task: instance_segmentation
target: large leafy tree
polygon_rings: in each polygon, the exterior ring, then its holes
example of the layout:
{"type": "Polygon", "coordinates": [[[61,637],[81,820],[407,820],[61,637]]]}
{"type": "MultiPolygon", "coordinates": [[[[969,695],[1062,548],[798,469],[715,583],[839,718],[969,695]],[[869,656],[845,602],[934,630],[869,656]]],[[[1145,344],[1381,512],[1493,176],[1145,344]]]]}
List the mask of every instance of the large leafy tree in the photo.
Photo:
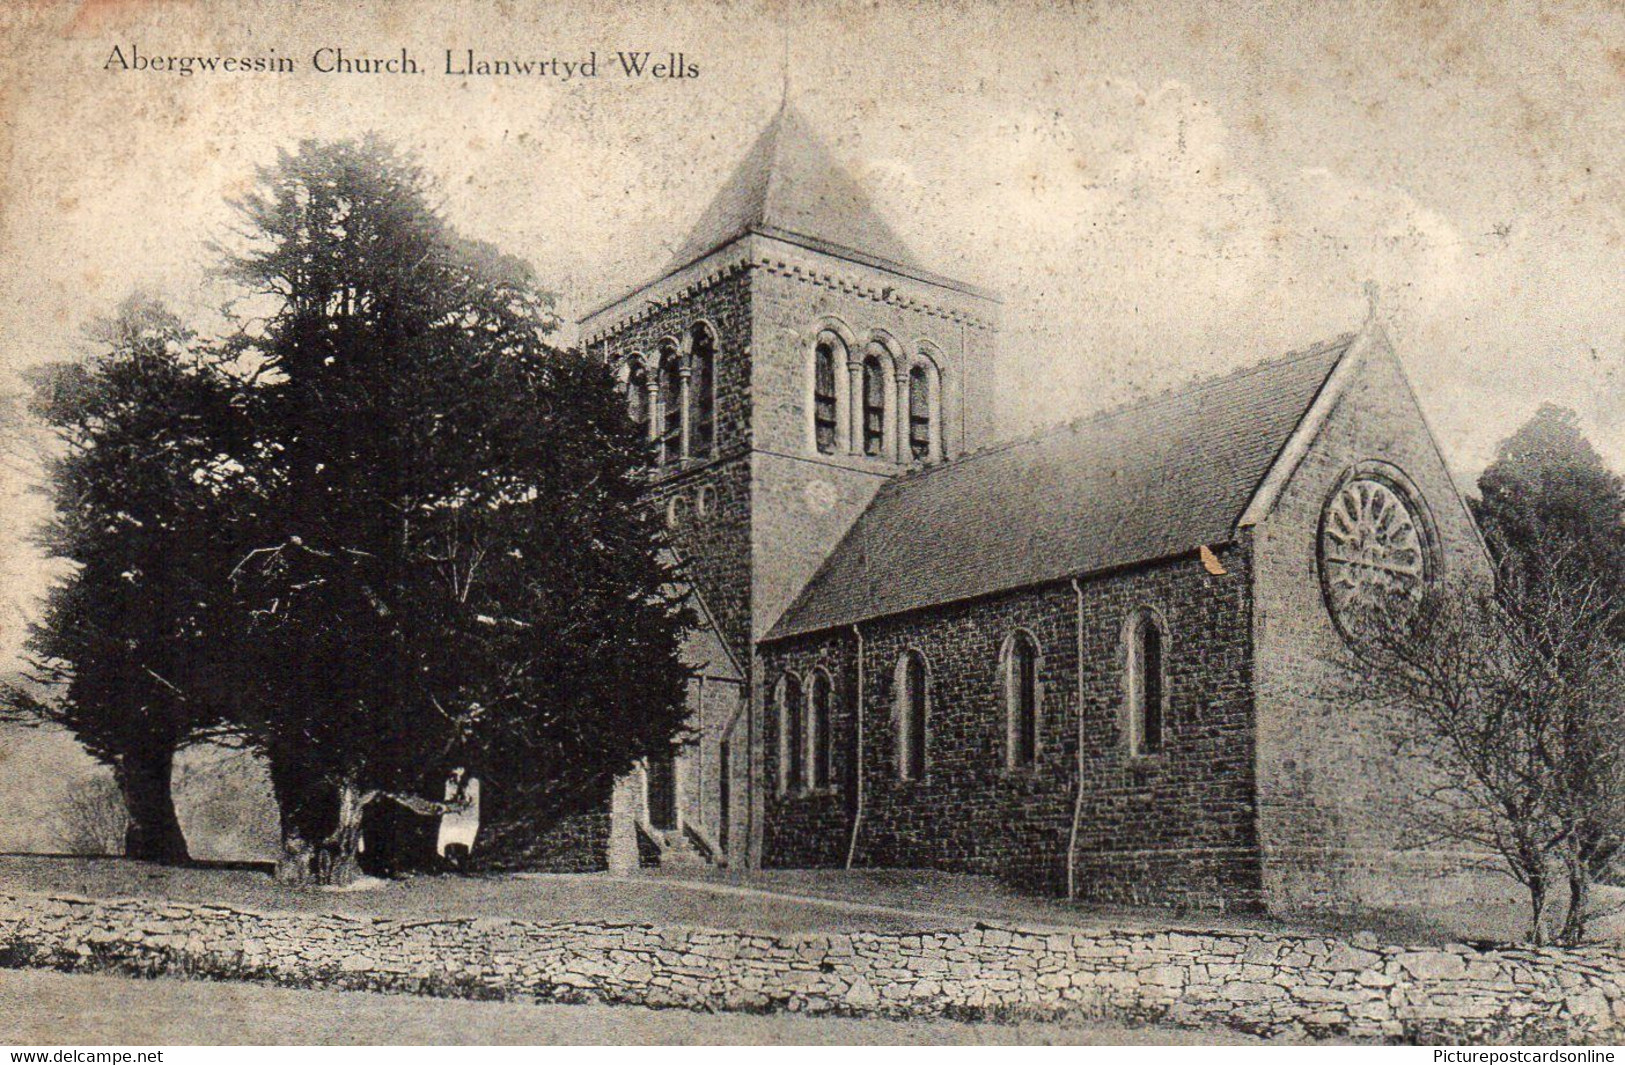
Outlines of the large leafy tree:
{"type": "Polygon", "coordinates": [[[111,767],[129,814],[123,849],[130,858],[183,862],[188,854],[171,795],[172,760],[178,748],[221,722],[212,682],[226,627],[225,573],[234,552],[221,519],[223,488],[231,479],[242,422],[230,389],[190,331],[155,299],[137,294],[91,331],[99,350],[87,359],[48,365],[33,374],[33,409],[57,438],[47,471],[56,514],[41,537],[49,553],[72,564],[69,574],[54,586],[31,640],[34,679],[46,683],[31,694],[13,686],[10,702],[67,728],[93,756],[111,767]]]}
{"type": "Polygon", "coordinates": [[[484,796],[505,795],[540,809],[567,813],[638,759],[668,749],[681,728],[686,675],[675,652],[684,618],[660,555],[658,525],[638,500],[642,446],[602,360],[547,343],[557,321],[526,265],[457,235],[433,209],[431,186],[418,166],[376,138],[305,144],[280,157],[239,204],[244,243],[230,254],[226,273],[245,288],[253,317],[234,354],[253,387],[258,460],[249,473],[257,492],[238,518],[252,544],[233,571],[233,586],[249,620],[252,654],[241,662],[244,715],[267,754],[283,817],[284,877],[341,883],[357,874],[357,840],[370,809],[438,813],[445,780],[455,767],[481,774],[484,796]]]}
{"type": "Polygon", "coordinates": [[[1557,583],[1574,589],[1597,583],[1610,590],[1625,586],[1625,484],[1606,464],[1582,431],[1574,411],[1547,403],[1526,423],[1499,445],[1495,458],[1478,479],[1479,497],[1470,504],[1499,570],[1499,585],[1512,594],[1523,594],[1557,583]]]}

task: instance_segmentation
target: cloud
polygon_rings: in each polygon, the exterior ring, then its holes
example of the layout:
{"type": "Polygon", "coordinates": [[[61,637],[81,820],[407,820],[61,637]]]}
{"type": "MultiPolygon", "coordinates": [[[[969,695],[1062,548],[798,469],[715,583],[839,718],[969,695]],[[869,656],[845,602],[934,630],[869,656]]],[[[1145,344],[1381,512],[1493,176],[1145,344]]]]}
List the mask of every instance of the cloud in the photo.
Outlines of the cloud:
{"type": "Polygon", "coordinates": [[[1373,279],[1382,287],[1391,306],[1402,306],[1409,315],[1436,316],[1470,289],[1466,240],[1456,226],[1439,213],[1422,205],[1403,189],[1362,184],[1323,167],[1302,170],[1279,191],[1284,221],[1294,229],[1290,246],[1294,275],[1303,278],[1311,291],[1336,286],[1346,288],[1373,279]]]}
{"type": "Polygon", "coordinates": [[[960,250],[959,267],[1004,293],[1006,312],[1002,381],[1011,418],[1022,425],[1039,424],[1212,368],[1213,324],[1245,318],[1279,269],[1279,213],[1265,189],[1231,162],[1223,125],[1213,109],[1178,82],[1147,91],[1128,81],[1107,81],[1090,88],[1087,107],[1067,113],[1018,108],[986,114],[981,128],[964,134],[976,144],[984,169],[967,197],[929,188],[897,160],[871,167],[911,218],[931,218],[960,250]],[[1171,352],[1188,357],[1169,364],[1171,352]]]}
{"type": "MultiPolygon", "coordinates": [[[[1005,421],[1016,432],[1286,351],[1355,328],[1364,316],[1363,282],[1374,279],[1383,291],[1383,313],[1398,336],[1426,332],[1425,324],[1456,318],[1463,301],[1482,294],[1481,246],[1493,235],[1467,237],[1453,219],[1399,186],[1367,184],[1325,165],[1266,176],[1249,170],[1218,110],[1188,85],[1173,80],[1149,89],[1120,78],[1083,86],[1067,110],[988,106],[978,125],[959,135],[977,144],[978,168],[959,185],[922,176],[923,162],[890,157],[862,163],[859,175],[905,224],[902,232],[923,235],[925,258],[1001,291],[1006,301],[1000,372],[1005,421]]],[[[1448,364],[1424,359],[1430,372],[1448,364]]]]}

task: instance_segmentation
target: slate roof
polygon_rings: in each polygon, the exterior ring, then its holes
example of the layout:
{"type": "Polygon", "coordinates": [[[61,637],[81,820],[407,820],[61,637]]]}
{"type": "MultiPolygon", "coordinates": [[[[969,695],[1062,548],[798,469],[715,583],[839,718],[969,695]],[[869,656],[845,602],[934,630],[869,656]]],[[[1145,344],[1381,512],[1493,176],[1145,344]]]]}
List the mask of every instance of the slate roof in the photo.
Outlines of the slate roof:
{"type": "Polygon", "coordinates": [[[788,102],[782,106],[661,273],[665,275],[750,232],[797,236],[918,271],[914,255],[875,211],[864,191],[844,170],[788,102]]]}
{"type": "Polygon", "coordinates": [[[1036,437],[897,478],[887,483],[767,636],[771,640],[1162,558],[1229,541],[1252,496],[1354,338],[1344,337],[1302,352],[1077,421],[1036,437]]]}

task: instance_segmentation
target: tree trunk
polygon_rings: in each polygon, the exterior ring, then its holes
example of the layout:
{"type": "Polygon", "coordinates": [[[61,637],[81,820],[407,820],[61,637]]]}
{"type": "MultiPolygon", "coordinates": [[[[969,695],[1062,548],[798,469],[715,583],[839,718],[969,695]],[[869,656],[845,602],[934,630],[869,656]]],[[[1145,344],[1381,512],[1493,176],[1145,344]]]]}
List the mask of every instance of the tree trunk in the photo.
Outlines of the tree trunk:
{"type": "Polygon", "coordinates": [[[325,781],[308,781],[295,774],[279,772],[277,762],[272,763],[273,787],[279,806],[282,848],[274,873],[277,882],[290,885],[345,886],[361,875],[357,857],[361,840],[362,818],[367,802],[353,770],[337,786],[325,781]]]}
{"type": "Polygon", "coordinates": [[[314,879],[314,853],[310,841],[319,831],[312,822],[321,797],[319,788],[305,781],[301,775],[288,769],[292,760],[279,757],[279,752],[273,750],[268,752],[273,795],[277,803],[281,841],[281,852],[276,863],[274,875],[277,882],[289,885],[307,885],[314,879]]]}
{"type": "Polygon", "coordinates": [[[336,786],[335,824],[332,832],[320,842],[316,849],[314,865],[314,883],[325,886],[347,886],[359,878],[362,874],[358,858],[364,812],[368,801],[352,772],[336,786]]]}
{"type": "Polygon", "coordinates": [[[1577,853],[1568,856],[1567,866],[1568,882],[1568,906],[1564,922],[1557,938],[1560,943],[1572,946],[1581,943],[1585,938],[1589,922],[1591,877],[1586,856],[1577,853]]]}
{"type": "Polygon", "coordinates": [[[1531,877],[1528,883],[1531,911],[1531,928],[1530,937],[1532,944],[1538,947],[1546,945],[1545,914],[1547,902],[1547,885],[1543,876],[1537,875],[1531,877]]]}
{"type": "Polygon", "coordinates": [[[115,771],[115,778],[126,806],[128,819],[124,842],[124,854],[128,858],[178,866],[189,862],[188,848],[174,807],[172,784],[174,747],[160,746],[127,751],[120,755],[115,771]]]}
{"type": "Polygon", "coordinates": [[[311,882],[314,875],[312,848],[296,827],[284,819],[282,827],[281,851],[276,864],[274,875],[276,882],[291,885],[303,885],[311,882]]]}

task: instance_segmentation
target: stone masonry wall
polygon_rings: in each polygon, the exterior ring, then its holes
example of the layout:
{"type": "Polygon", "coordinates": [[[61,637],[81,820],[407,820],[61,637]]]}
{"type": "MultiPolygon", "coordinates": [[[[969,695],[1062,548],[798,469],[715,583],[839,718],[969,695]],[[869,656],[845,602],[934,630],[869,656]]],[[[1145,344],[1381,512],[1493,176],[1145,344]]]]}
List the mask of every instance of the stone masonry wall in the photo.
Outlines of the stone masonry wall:
{"type": "Polygon", "coordinates": [[[751,526],[751,468],[749,455],[741,454],[706,465],[651,486],[650,501],[667,520],[668,536],[683,560],[684,574],[702,597],[735,659],[742,663],[750,662],[751,526]]]}
{"type": "Polygon", "coordinates": [[[643,357],[654,375],[662,339],[671,339],[686,353],[691,327],[703,321],[715,329],[717,345],[714,360],[716,431],[712,454],[654,468],[649,503],[668,519],[668,535],[684,561],[687,573],[715,616],[736,659],[749,662],[750,604],[750,449],[752,427],[750,270],[741,268],[725,273],[674,302],[665,305],[594,343],[613,358],[643,357]]]}
{"type": "Polygon", "coordinates": [[[602,808],[570,816],[539,829],[529,818],[521,816],[483,824],[470,855],[473,867],[482,870],[525,870],[541,872],[572,873],[599,871],[608,868],[611,830],[611,814],[607,795],[602,808]]]}
{"type": "MultiPolygon", "coordinates": [[[[765,634],[873,497],[882,481],[905,467],[886,457],[818,454],[810,437],[811,355],[818,331],[833,324],[850,336],[854,355],[880,341],[906,357],[928,350],[943,374],[938,427],[948,455],[988,443],[992,423],[997,302],[956,284],[900,273],[755,233],[659,280],[583,322],[585,341],[611,358],[641,357],[653,374],[663,338],[685,350],[692,325],[703,320],[716,331],[716,443],[713,453],[658,467],[651,479],[650,504],[667,517],[671,542],[745,672],[754,672],[753,642],[765,634]]],[[[729,746],[753,781],[760,761],[760,733],[748,723],[740,743],[729,746]]],[[[746,850],[758,854],[759,806],[754,788],[744,801],[746,850]]],[[[761,684],[747,675],[751,706],[760,706],[761,684]]],[[[845,392],[849,379],[844,366],[838,368],[838,389],[845,392]]]]}
{"type": "Polygon", "coordinates": [[[1391,720],[1339,694],[1338,670],[1348,654],[1324,603],[1317,554],[1319,523],[1326,500],[1346,471],[1360,463],[1380,462],[1399,470],[1415,487],[1438,540],[1438,560],[1446,576],[1488,571],[1482,546],[1396,359],[1383,344],[1367,356],[1267,518],[1255,531],[1259,820],[1271,906],[1333,908],[1361,905],[1427,905],[1433,900],[1479,894],[1496,886],[1464,869],[1460,856],[1406,847],[1408,797],[1429,781],[1428,768],[1418,760],[1395,757],[1391,720]]]}
{"type": "Polygon", "coordinates": [[[1424,948],[1241,931],[1044,931],[991,927],[929,932],[777,934],[596,924],[559,924],[486,918],[412,920],[305,914],[259,914],[218,906],[0,895],[0,965],[268,981],[292,986],[362,989],[467,998],[605,1002],[684,1008],[978,1019],[1081,1018],[1225,1027],[1259,1034],[1404,1041],[1616,1042],[1625,1017],[1625,961],[1616,950],[1424,948]]]}
{"type": "MultiPolygon", "coordinates": [[[[864,799],[855,864],[884,867],[925,867],[993,875],[1049,894],[1066,894],[1068,849],[1075,812],[1079,815],[1075,885],[1079,898],[1255,909],[1262,901],[1253,801],[1249,557],[1245,543],[1217,549],[1226,575],[1210,574],[1194,555],[1083,582],[1083,670],[1078,671],[1079,603],[1069,582],[864,624],[864,799]],[[1131,758],[1126,743],[1123,630],[1129,615],[1149,606],[1167,621],[1168,716],[1162,753],[1131,758]],[[1006,766],[1006,714],[999,672],[1001,647],[1018,628],[1032,635],[1041,650],[1039,756],[1033,769],[1006,766]],[[897,661],[910,648],[924,654],[928,671],[927,769],[922,780],[899,780],[894,706],[897,661]],[[1077,808],[1082,681],[1083,805],[1077,808]]],[[[765,865],[826,866],[844,863],[849,841],[856,688],[855,638],[843,631],[793,640],[767,648],[766,690],[788,670],[805,678],[821,666],[835,679],[835,782],[827,791],[786,794],[778,785],[778,721],[772,709],[763,716],[768,781],[775,786],[768,801],[765,865]]]]}
{"type": "MultiPolygon", "coordinates": [[[[966,320],[966,309],[985,316],[995,309],[988,301],[926,282],[772,242],[769,256],[752,272],[754,444],[754,636],[766,634],[869,503],[882,481],[906,468],[889,457],[818,453],[811,438],[812,358],[819,332],[828,328],[849,336],[852,358],[860,358],[871,343],[886,342],[908,359],[925,349],[933,353],[944,381],[939,426],[945,453],[953,457],[991,442],[997,349],[996,331],[986,321],[966,320]]],[[[844,360],[837,368],[837,392],[845,397],[849,384],[844,360]]],[[[887,392],[895,395],[895,379],[887,377],[887,392]]]]}
{"type": "MultiPolygon", "coordinates": [[[[694,323],[705,322],[715,329],[717,344],[714,361],[716,432],[711,453],[652,468],[647,502],[664,520],[669,541],[682,561],[684,574],[714,619],[720,637],[747,675],[752,662],[751,574],[752,302],[749,269],[742,265],[721,272],[604,336],[595,343],[611,356],[620,358],[643,357],[653,375],[662,340],[671,337],[684,352],[694,323]]],[[[691,686],[691,725],[696,733],[694,746],[678,762],[682,817],[708,831],[715,842],[721,832],[721,791],[715,782],[723,734],[732,715],[709,707],[691,686]]],[[[734,828],[740,817],[730,817],[730,850],[735,861],[747,859],[749,843],[734,828]]],[[[729,773],[748,780],[748,744],[737,742],[736,768],[729,773]]],[[[747,815],[748,785],[732,788],[728,805],[747,815]]],[[[625,790],[624,814],[642,809],[642,786],[625,790]]]]}

